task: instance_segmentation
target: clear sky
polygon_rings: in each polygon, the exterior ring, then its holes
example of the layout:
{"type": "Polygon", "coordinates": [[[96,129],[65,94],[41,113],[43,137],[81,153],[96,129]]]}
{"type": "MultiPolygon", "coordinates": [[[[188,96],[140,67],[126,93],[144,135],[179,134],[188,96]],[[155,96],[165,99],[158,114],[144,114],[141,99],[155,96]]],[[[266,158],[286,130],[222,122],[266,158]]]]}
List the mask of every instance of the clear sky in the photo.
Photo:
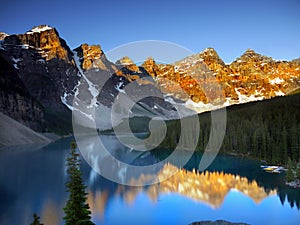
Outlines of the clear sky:
{"type": "Polygon", "coordinates": [[[72,49],[83,43],[94,44],[100,44],[105,52],[119,45],[135,41],[148,40],[163,40],[177,43],[197,53],[208,47],[213,47],[225,62],[229,63],[242,54],[248,48],[252,48],[257,52],[278,59],[289,60],[300,57],[300,0],[251,0],[247,1],[213,0],[188,0],[184,1],[154,0],[143,1],[133,0],[120,1],[106,0],[87,0],[83,1],[53,0],[49,1],[33,0],[10,0],[1,2],[0,13],[0,31],[10,34],[17,33],[24,33],[35,25],[46,24],[55,27],[72,49]]]}

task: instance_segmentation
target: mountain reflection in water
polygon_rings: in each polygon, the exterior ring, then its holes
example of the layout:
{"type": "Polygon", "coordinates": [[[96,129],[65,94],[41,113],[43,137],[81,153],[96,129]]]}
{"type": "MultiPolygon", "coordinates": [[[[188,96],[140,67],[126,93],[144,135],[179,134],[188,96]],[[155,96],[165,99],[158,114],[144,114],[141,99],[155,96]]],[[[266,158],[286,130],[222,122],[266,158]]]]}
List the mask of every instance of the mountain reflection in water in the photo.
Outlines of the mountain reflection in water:
{"type": "MultiPolygon", "coordinates": [[[[145,187],[140,187],[135,185],[144,183],[144,181],[149,175],[140,177],[139,179],[133,180],[131,182],[135,187],[131,187],[119,185],[115,192],[115,196],[123,196],[126,203],[131,204],[141,192],[145,192],[152,202],[157,202],[160,195],[170,193],[177,193],[193,200],[206,203],[213,208],[217,208],[221,206],[227,194],[232,190],[237,190],[251,198],[255,203],[259,203],[268,196],[277,194],[276,190],[272,190],[267,193],[264,188],[259,186],[256,181],[249,182],[247,178],[221,172],[205,172],[201,173],[195,170],[189,171],[181,168],[178,173],[173,173],[178,170],[177,166],[166,164],[160,172],[156,175],[158,180],[163,180],[162,182],[145,187]],[[175,174],[166,180],[165,177],[169,177],[169,174],[175,174]]],[[[91,206],[92,210],[103,215],[108,195],[106,191],[102,192],[97,191],[95,194],[89,192],[88,202],[91,206]]]]}

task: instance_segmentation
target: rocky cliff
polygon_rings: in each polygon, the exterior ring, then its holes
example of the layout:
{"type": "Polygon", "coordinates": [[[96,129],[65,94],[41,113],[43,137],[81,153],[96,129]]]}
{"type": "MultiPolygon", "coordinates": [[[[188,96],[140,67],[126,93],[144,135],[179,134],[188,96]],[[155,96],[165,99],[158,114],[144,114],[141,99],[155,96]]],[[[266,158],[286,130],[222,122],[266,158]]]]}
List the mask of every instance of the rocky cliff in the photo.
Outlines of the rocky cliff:
{"type": "Polygon", "coordinates": [[[37,131],[45,131],[45,125],[43,106],[31,96],[26,89],[24,84],[20,78],[18,73],[13,66],[12,66],[0,55],[0,111],[18,121],[24,125],[32,128],[37,131]]]}
{"type": "Polygon", "coordinates": [[[29,31],[24,34],[14,35],[9,35],[4,38],[1,45],[1,53],[5,59],[13,65],[18,72],[20,77],[29,93],[41,103],[44,107],[59,110],[64,110],[65,108],[61,103],[61,96],[65,93],[71,93],[77,83],[77,69],[73,58],[73,54],[64,40],[60,38],[56,29],[46,26],[38,26],[29,31]]]}

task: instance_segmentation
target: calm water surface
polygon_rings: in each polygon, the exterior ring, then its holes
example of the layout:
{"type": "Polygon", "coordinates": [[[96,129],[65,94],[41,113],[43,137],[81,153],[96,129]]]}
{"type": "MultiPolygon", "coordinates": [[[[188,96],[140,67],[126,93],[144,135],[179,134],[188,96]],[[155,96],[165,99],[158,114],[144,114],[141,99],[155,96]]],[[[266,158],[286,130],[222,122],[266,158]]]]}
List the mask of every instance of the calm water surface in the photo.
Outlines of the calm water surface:
{"type": "MultiPolygon", "coordinates": [[[[84,179],[88,188],[88,201],[93,212],[92,218],[95,223],[109,225],[128,224],[132,225],[139,224],[147,225],[158,224],[184,225],[196,221],[221,219],[236,222],[240,221],[252,224],[300,224],[300,213],[299,209],[300,191],[284,187],[283,174],[271,174],[261,171],[259,161],[224,155],[219,155],[215,160],[206,173],[194,173],[186,171],[184,176],[174,176],[174,181],[146,187],[133,187],[123,186],[107,180],[97,174],[83,161],[83,171],[84,179]],[[184,185],[190,181],[190,190],[185,190],[184,185]]],[[[57,224],[63,224],[63,210],[67,197],[65,189],[66,175],[65,162],[68,155],[69,146],[71,138],[67,138],[45,146],[30,146],[8,149],[0,149],[0,225],[29,225],[32,221],[34,211],[41,217],[41,222],[46,225],[57,224]]],[[[202,154],[196,153],[185,167],[189,171],[197,167],[202,154]]],[[[148,154],[143,160],[153,161],[164,157],[165,152],[158,155],[148,154]]],[[[106,143],[117,148],[117,140],[112,136],[104,136],[106,143]]],[[[120,156],[125,158],[134,152],[125,151],[128,153],[120,156]]]]}

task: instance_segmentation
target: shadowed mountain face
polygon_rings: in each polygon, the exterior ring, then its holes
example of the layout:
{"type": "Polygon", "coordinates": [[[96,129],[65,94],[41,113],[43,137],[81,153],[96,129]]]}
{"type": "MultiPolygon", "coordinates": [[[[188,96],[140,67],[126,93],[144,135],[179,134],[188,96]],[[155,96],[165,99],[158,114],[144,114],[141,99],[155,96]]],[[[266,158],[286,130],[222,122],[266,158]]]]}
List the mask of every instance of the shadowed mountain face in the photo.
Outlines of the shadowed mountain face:
{"type": "Polygon", "coordinates": [[[40,103],[30,95],[21,79],[16,69],[5,60],[0,53],[0,111],[18,121],[24,125],[32,128],[38,131],[45,131],[45,127],[44,114],[43,109],[40,103]]]}
{"type": "Polygon", "coordinates": [[[33,29],[24,34],[7,36],[3,41],[1,53],[11,65],[13,65],[18,72],[28,92],[41,103],[44,107],[58,110],[62,110],[66,108],[61,104],[61,97],[65,92],[70,93],[77,83],[77,69],[74,62],[72,53],[64,40],[60,38],[58,32],[53,28],[42,26],[33,29]]]}
{"type": "MultiPolygon", "coordinates": [[[[70,110],[81,111],[87,125],[94,120],[90,111],[94,106],[100,115],[109,114],[112,106],[118,95],[130,95],[134,99],[138,99],[146,90],[150,93],[160,92],[160,98],[150,97],[139,100],[137,105],[139,113],[132,113],[131,116],[143,116],[146,112],[156,116],[162,116],[166,119],[173,119],[178,117],[172,104],[192,109],[198,113],[211,110],[216,107],[222,107],[230,105],[265,99],[290,93],[300,87],[300,66],[297,60],[289,62],[283,61],[276,61],[269,57],[263,56],[249,49],[241,56],[229,65],[225,64],[213,48],[208,48],[198,54],[192,55],[173,64],[158,64],[151,58],[146,59],[142,65],[138,66],[129,58],[125,56],[115,63],[109,61],[99,45],[93,45],[83,44],[72,51],[60,36],[56,29],[43,24],[23,34],[14,35],[0,34],[0,54],[13,69],[23,84],[21,89],[42,106],[41,114],[44,110],[47,115],[51,114],[47,129],[51,129],[57,125],[52,126],[53,117],[61,117],[61,115],[71,115],[70,110]],[[224,98],[215,93],[219,87],[224,98]],[[77,104],[73,105],[74,96],[77,104]],[[130,88],[124,88],[131,83],[130,88]]],[[[22,112],[5,109],[1,111],[21,122],[22,112]]],[[[40,125],[29,123],[26,117],[22,123],[38,131],[40,125]]],[[[5,83],[13,82],[13,76],[5,77],[5,83]]],[[[110,128],[112,124],[108,123],[98,127],[104,129],[110,128]]],[[[120,121],[127,116],[119,114],[120,121]]],[[[19,100],[18,104],[22,105],[24,100],[19,100]]],[[[8,108],[13,108],[10,100],[8,108]]],[[[4,91],[7,95],[8,90],[4,91]]]]}

